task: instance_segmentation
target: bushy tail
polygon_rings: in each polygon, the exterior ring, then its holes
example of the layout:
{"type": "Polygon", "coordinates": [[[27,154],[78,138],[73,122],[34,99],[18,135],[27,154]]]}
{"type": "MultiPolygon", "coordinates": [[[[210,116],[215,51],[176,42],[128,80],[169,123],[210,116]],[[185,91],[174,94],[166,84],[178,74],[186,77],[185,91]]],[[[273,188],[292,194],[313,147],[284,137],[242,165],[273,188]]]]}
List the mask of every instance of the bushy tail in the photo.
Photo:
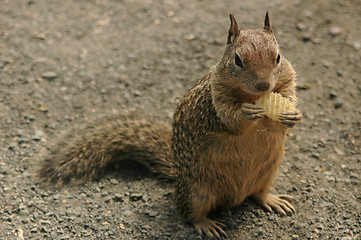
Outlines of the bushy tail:
{"type": "Polygon", "coordinates": [[[156,172],[169,179],[173,179],[175,175],[175,168],[173,160],[171,156],[171,130],[170,125],[160,121],[141,119],[136,117],[116,116],[112,116],[104,119],[100,119],[82,128],[70,131],[63,137],[59,141],[50,151],[42,164],[39,175],[42,181],[55,184],[63,184],[73,182],[81,182],[92,179],[98,175],[102,170],[112,162],[124,160],[133,160],[146,165],[156,172]]]}

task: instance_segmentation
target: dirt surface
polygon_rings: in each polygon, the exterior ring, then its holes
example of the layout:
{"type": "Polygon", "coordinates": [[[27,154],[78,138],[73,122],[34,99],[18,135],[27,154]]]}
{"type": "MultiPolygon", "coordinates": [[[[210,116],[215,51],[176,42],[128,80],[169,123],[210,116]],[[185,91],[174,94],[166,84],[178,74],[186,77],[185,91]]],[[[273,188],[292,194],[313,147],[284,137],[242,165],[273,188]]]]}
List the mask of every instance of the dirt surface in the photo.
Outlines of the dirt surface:
{"type": "Polygon", "coordinates": [[[62,132],[79,123],[99,116],[136,109],[155,114],[170,121],[178,101],[195,82],[207,73],[208,69],[219,60],[223,52],[229,24],[229,12],[235,15],[241,28],[262,28],[265,11],[270,11],[273,28],[284,55],[292,62],[298,74],[298,95],[304,120],[293,129],[286,146],[286,153],[273,191],[294,196],[297,214],[283,217],[273,213],[267,213],[249,200],[237,208],[218,210],[212,218],[225,224],[230,239],[361,239],[361,154],[360,150],[361,114],[361,6],[358,0],[287,0],[267,1],[253,0],[233,1],[121,0],[81,0],[77,1],[35,0],[1,0],[0,8],[0,239],[199,239],[192,226],[184,223],[176,212],[171,184],[160,181],[155,176],[138,166],[127,164],[119,169],[111,169],[99,180],[76,186],[67,186],[60,189],[40,186],[35,175],[41,159],[41,152],[62,132]]]}

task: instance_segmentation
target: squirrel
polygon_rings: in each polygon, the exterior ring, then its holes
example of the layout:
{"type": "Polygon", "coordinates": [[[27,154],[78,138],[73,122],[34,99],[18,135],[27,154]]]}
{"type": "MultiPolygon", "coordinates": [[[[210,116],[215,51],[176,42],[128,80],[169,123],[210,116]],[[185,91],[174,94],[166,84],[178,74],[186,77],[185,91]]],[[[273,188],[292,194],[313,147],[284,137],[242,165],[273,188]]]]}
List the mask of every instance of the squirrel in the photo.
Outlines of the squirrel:
{"type": "Polygon", "coordinates": [[[293,214],[295,210],[291,203],[293,197],[286,195],[272,195],[269,191],[284,154],[284,144],[287,130],[292,127],[302,119],[302,113],[297,109],[281,114],[277,122],[265,116],[265,110],[253,103],[267,92],[276,92],[296,104],[295,80],[296,74],[291,64],[283,56],[273,33],[269,15],[267,11],[263,29],[241,30],[232,14],[229,16],[231,21],[225,50],[222,58],[207,74],[192,87],[178,105],[171,124],[155,119],[134,114],[129,116],[121,115],[100,119],[77,131],[72,131],[59,142],[55,148],[50,150],[41,167],[39,174],[42,181],[54,184],[74,183],[93,179],[107,166],[113,162],[128,159],[143,163],[162,176],[173,180],[175,187],[175,196],[179,211],[186,221],[193,224],[198,233],[209,238],[218,238],[227,237],[223,224],[207,218],[208,214],[218,206],[233,206],[241,204],[248,196],[269,212],[273,210],[280,214],[293,214]]]}

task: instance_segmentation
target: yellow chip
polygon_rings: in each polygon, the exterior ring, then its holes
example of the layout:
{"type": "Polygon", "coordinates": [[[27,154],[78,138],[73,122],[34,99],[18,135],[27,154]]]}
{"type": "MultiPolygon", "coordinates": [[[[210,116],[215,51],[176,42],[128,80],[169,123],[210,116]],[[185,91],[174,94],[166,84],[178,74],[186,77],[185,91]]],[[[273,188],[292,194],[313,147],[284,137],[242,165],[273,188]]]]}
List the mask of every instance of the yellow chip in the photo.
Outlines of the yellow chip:
{"type": "Polygon", "coordinates": [[[278,93],[271,92],[261,96],[255,103],[257,105],[265,109],[266,115],[267,116],[271,119],[277,121],[279,116],[282,114],[290,111],[295,110],[295,106],[289,99],[282,97],[282,95],[278,93]]]}

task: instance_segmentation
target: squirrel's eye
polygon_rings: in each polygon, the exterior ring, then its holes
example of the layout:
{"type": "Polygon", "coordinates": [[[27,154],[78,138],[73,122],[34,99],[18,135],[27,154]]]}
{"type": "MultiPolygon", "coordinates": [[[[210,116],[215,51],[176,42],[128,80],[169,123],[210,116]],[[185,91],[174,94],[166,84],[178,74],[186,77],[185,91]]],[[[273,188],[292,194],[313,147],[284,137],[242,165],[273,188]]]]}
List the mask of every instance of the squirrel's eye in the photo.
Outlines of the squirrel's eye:
{"type": "Polygon", "coordinates": [[[276,64],[279,64],[280,60],[280,54],[278,54],[276,60],[276,64]]]}
{"type": "Polygon", "coordinates": [[[235,64],[240,67],[243,68],[243,64],[242,61],[238,55],[239,54],[236,54],[235,59],[235,64]]]}

